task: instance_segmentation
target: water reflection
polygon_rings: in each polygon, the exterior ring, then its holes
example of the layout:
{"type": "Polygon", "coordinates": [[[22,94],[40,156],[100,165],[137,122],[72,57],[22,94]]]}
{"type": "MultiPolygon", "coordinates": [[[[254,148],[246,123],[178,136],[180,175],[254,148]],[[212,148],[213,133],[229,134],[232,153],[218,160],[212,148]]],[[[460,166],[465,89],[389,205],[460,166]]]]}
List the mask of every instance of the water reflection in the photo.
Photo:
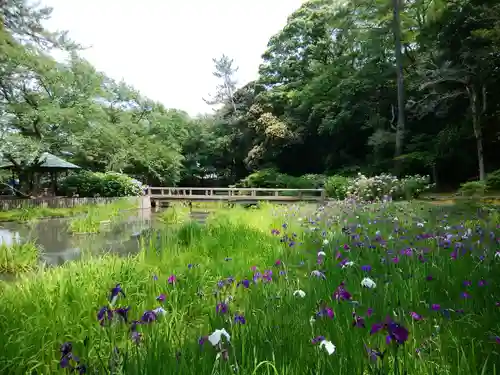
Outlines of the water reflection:
{"type": "Polygon", "coordinates": [[[11,246],[21,241],[21,237],[18,231],[13,231],[0,227],[0,245],[5,244],[3,245],[11,246]]]}
{"type": "MultiPolygon", "coordinates": [[[[68,226],[71,219],[53,219],[41,220],[30,224],[10,223],[0,223],[0,244],[9,245],[31,241],[36,242],[43,252],[40,261],[49,265],[60,265],[68,261],[79,259],[85,254],[95,254],[113,253],[124,255],[137,253],[140,249],[142,240],[154,239],[155,243],[161,237],[158,231],[164,224],[158,220],[159,213],[148,210],[140,210],[136,211],[129,211],[118,219],[102,224],[100,234],[73,234],[69,232],[68,226]]],[[[191,215],[193,219],[203,224],[209,213],[194,211],[191,215]]]]}
{"type": "Polygon", "coordinates": [[[48,219],[29,224],[11,223],[0,223],[0,242],[10,246],[16,242],[24,242],[33,241],[37,243],[43,251],[41,261],[49,265],[59,265],[68,261],[80,258],[84,251],[93,254],[97,254],[110,252],[125,255],[136,253],[140,248],[138,237],[144,230],[152,227],[155,222],[155,217],[150,210],[140,210],[136,212],[129,212],[118,219],[108,223],[104,223],[99,234],[76,235],[69,232],[67,227],[71,219],[48,219]]]}

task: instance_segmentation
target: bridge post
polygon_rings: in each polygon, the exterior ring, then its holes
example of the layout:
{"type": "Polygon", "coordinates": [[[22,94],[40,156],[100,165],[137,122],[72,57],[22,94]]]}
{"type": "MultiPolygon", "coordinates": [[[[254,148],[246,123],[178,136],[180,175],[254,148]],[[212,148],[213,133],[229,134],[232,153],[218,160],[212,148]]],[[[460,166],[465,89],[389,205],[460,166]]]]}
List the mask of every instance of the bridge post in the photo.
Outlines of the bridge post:
{"type": "Polygon", "coordinates": [[[325,202],[326,198],[326,193],[325,189],[322,189],[321,192],[321,202],[325,202]]]}

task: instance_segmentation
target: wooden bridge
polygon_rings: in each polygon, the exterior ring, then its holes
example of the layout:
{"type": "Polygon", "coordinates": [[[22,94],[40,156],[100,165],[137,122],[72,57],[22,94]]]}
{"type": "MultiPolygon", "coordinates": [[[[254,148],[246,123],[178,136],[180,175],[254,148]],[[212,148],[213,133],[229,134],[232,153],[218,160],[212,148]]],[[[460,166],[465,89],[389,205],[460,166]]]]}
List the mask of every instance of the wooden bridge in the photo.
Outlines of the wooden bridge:
{"type": "Polygon", "coordinates": [[[281,189],[259,188],[198,188],[184,187],[180,188],[172,187],[148,187],[148,194],[152,202],[191,201],[224,201],[238,203],[256,203],[260,201],[267,201],[276,203],[301,202],[299,201],[312,202],[323,202],[326,197],[324,189],[281,189]]]}

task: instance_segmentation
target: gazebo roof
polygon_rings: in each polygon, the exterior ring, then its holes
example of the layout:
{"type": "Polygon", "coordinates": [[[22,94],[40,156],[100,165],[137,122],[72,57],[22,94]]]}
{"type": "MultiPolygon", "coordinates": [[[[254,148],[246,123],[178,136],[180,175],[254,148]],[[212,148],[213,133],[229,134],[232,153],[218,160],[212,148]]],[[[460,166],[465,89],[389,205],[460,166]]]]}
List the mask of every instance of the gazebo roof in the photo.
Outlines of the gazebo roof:
{"type": "MultiPolygon", "coordinates": [[[[66,161],[52,154],[46,152],[41,155],[39,159],[40,165],[37,166],[37,168],[44,169],[60,169],[64,170],[73,169],[81,169],[81,167],[66,161]]],[[[14,167],[14,163],[0,159],[0,169],[8,169],[14,167]]]]}

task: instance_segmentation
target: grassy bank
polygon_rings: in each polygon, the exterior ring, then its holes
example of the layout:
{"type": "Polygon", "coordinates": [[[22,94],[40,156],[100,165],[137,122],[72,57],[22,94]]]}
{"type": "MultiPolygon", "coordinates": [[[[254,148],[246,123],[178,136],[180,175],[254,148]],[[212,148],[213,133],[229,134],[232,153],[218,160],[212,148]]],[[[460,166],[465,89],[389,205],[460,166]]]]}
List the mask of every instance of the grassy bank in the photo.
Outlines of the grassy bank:
{"type": "Polygon", "coordinates": [[[191,209],[190,207],[184,204],[170,204],[169,207],[161,212],[158,217],[159,220],[166,224],[182,224],[188,221],[190,217],[190,213],[191,209]]]}
{"type": "Polygon", "coordinates": [[[127,202],[119,202],[121,203],[96,206],[89,207],[85,214],[79,216],[73,219],[69,222],[69,231],[76,234],[98,233],[105,227],[113,221],[122,216],[127,214],[124,210],[135,208],[136,206],[127,202]]]}
{"type": "Polygon", "coordinates": [[[500,287],[497,281],[500,258],[498,251],[498,215],[417,204],[356,206],[344,204],[304,216],[299,209],[289,206],[282,208],[265,207],[259,210],[236,209],[219,212],[202,227],[190,222],[149,242],[139,256],[124,259],[109,257],[73,263],[26,278],[15,284],[0,284],[0,329],[4,337],[0,342],[0,372],[12,374],[52,374],[60,372],[60,344],[72,342],[72,355],[80,357],[78,363],[71,359],[66,346],[62,363],[75,367],[85,365],[88,373],[153,374],[269,374],[292,375],[315,374],[495,374],[500,360],[500,287]],[[218,338],[213,333],[223,327],[230,336],[230,343],[224,336],[215,347],[210,341],[218,338]],[[112,311],[103,315],[100,325],[97,313],[104,306],[112,311]],[[335,352],[329,356],[330,343],[335,345],[335,352]],[[111,290],[119,282],[123,295],[119,289],[111,290]]]}
{"type": "Polygon", "coordinates": [[[37,246],[33,243],[7,245],[2,243],[0,246],[0,273],[16,274],[34,270],[38,263],[39,253],[40,251],[37,246]]]}
{"type": "Polygon", "coordinates": [[[128,199],[121,199],[109,204],[85,205],[77,206],[69,208],[53,208],[43,207],[25,208],[6,211],[0,211],[0,222],[16,221],[17,222],[26,222],[39,219],[48,218],[60,218],[69,217],[86,214],[99,209],[106,210],[110,210],[117,209],[121,210],[126,209],[131,209],[137,207],[137,203],[128,199]]]}

